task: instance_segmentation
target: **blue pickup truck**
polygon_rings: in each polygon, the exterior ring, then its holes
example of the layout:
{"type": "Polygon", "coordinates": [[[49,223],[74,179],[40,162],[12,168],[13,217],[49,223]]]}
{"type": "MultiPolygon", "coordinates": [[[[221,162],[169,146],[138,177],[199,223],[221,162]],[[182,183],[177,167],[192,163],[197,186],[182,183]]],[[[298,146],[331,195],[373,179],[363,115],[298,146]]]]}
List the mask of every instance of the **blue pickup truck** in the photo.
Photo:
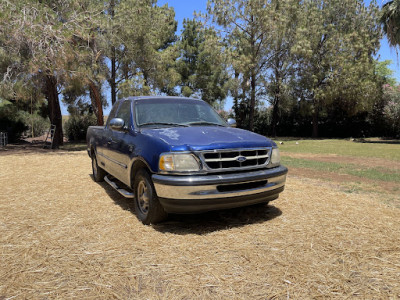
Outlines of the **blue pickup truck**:
{"type": "Polygon", "coordinates": [[[93,179],[97,182],[104,180],[124,196],[133,199],[137,217],[145,224],[157,223],[165,219],[168,213],[195,213],[223,209],[268,202],[277,198],[284,189],[288,169],[281,165],[279,151],[275,143],[265,137],[245,130],[234,128],[234,120],[230,119],[226,123],[205,101],[189,98],[152,96],[154,97],[131,97],[115,102],[105,126],[90,126],[87,133],[87,151],[92,160],[93,179]]]}

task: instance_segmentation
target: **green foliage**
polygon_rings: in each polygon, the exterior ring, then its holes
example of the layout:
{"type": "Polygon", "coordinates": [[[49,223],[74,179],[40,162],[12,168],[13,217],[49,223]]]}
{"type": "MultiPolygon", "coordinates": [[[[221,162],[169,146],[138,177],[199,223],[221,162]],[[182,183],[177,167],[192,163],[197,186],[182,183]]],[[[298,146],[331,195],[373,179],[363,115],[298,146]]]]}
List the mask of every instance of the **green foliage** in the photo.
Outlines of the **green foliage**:
{"type": "Polygon", "coordinates": [[[341,106],[351,116],[361,111],[370,111],[379,92],[379,86],[375,85],[374,70],[374,65],[372,57],[379,47],[380,31],[377,21],[378,9],[376,5],[372,4],[367,8],[362,1],[347,0],[343,1],[326,1],[308,0],[301,7],[301,16],[297,30],[296,37],[297,41],[292,50],[295,55],[299,65],[299,71],[298,84],[300,88],[300,93],[299,97],[312,102],[312,111],[314,127],[314,135],[318,135],[318,120],[320,113],[326,105],[332,104],[341,106]]]}
{"type": "Polygon", "coordinates": [[[391,86],[395,86],[396,84],[396,79],[397,78],[393,77],[394,71],[389,68],[389,65],[393,63],[392,62],[391,60],[387,60],[383,61],[375,61],[375,75],[382,85],[384,84],[388,84],[391,86]]]}
{"type": "Polygon", "coordinates": [[[140,76],[136,76],[128,79],[119,84],[119,97],[124,98],[124,97],[133,96],[150,95],[151,91],[151,88],[146,84],[144,78],[138,74],[140,76]]]}
{"type": "Polygon", "coordinates": [[[28,113],[30,112],[24,111],[19,111],[19,120],[24,123],[27,129],[24,134],[29,137],[35,137],[43,135],[44,132],[49,129],[50,125],[50,124],[49,120],[44,118],[38,114],[37,113],[33,114],[28,113]]]}
{"type": "Polygon", "coordinates": [[[383,26],[383,30],[387,37],[390,45],[395,48],[397,53],[400,46],[400,0],[392,0],[394,1],[389,1],[383,5],[381,15],[380,21],[383,26]]]}
{"type": "Polygon", "coordinates": [[[221,38],[227,43],[227,50],[233,74],[232,79],[229,85],[234,99],[234,110],[237,117],[238,127],[245,127],[251,130],[254,130],[254,118],[256,109],[257,101],[266,91],[262,89],[263,85],[263,75],[267,71],[271,53],[269,45],[270,45],[272,36],[269,31],[271,23],[269,23],[269,15],[271,7],[275,1],[267,2],[255,0],[246,1],[238,0],[230,1],[220,0],[208,1],[207,10],[213,21],[222,28],[221,38]]]}
{"type": "Polygon", "coordinates": [[[11,103],[12,102],[1,100],[0,98],[0,132],[8,132],[8,138],[9,142],[13,142],[20,138],[22,134],[28,127],[24,124],[23,120],[21,120],[19,112],[16,106],[11,103]]]}
{"type": "Polygon", "coordinates": [[[118,5],[115,5],[115,15],[111,22],[113,35],[109,37],[116,50],[116,58],[118,62],[117,79],[120,91],[119,97],[130,95],[144,94],[144,95],[157,93],[158,90],[169,93],[173,90],[177,83],[178,77],[172,66],[178,54],[175,49],[171,49],[171,44],[176,40],[175,33],[177,24],[174,18],[175,16],[174,10],[166,5],[161,7],[155,5],[155,1],[145,0],[121,0],[118,5]]]}
{"type": "Polygon", "coordinates": [[[65,124],[65,132],[67,136],[70,141],[76,141],[85,140],[86,136],[86,133],[89,126],[93,126],[97,124],[96,115],[95,117],[92,113],[87,115],[71,115],[65,124]]]}
{"type": "Polygon", "coordinates": [[[386,104],[384,107],[384,112],[386,121],[388,125],[391,130],[391,135],[400,138],[400,85],[396,86],[391,86],[387,84],[384,87],[384,97],[386,104]]]}
{"type": "Polygon", "coordinates": [[[42,135],[46,129],[48,129],[50,125],[49,121],[36,112],[37,113],[32,114],[24,110],[18,109],[18,105],[6,100],[0,100],[0,131],[6,131],[9,133],[9,137],[10,141],[14,141],[21,137],[22,133],[23,134],[29,137],[34,137],[42,135]]]}
{"type": "Polygon", "coordinates": [[[260,134],[265,135],[269,135],[270,131],[270,127],[272,120],[272,110],[269,108],[264,107],[259,109],[256,112],[255,118],[254,131],[260,134]]]}
{"type": "Polygon", "coordinates": [[[181,39],[178,43],[178,47],[180,51],[181,55],[176,64],[176,68],[181,77],[181,94],[187,97],[196,96],[206,101],[211,104],[217,101],[225,99],[227,92],[227,86],[228,76],[223,58],[223,50],[214,29],[210,28],[204,28],[199,21],[186,19],[183,22],[183,30],[181,35],[181,39]]]}

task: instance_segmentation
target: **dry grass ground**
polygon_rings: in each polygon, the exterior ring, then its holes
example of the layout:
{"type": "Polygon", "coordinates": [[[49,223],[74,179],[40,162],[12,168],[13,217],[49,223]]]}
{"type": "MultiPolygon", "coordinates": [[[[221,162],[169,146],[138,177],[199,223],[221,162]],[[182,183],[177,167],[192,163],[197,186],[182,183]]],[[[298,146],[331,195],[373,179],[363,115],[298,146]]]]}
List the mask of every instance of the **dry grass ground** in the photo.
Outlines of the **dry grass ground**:
{"type": "Polygon", "coordinates": [[[85,152],[50,152],[9,151],[0,153],[0,299],[39,299],[66,298],[89,299],[258,299],[353,298],[400,299],[400,210],[385,203],[378,193],[348,193],[341,191],[335,183],[296,175],[289,176],[286,189],[279,199],[266,206],[251,207],[191,216],[173,216],[168,222],[155,226],[144,226],[135,218],[132,204],[103,183],[99,185],[92,180],[90,160],[85,152]]]}

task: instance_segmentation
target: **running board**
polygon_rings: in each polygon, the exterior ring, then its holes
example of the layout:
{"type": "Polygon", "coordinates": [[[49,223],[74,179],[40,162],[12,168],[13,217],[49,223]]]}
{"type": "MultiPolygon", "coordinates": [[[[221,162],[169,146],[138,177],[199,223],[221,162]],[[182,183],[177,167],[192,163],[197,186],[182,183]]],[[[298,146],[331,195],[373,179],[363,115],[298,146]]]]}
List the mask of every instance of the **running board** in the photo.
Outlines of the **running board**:
{"type": "Polygon", "coordinates": [[[134,194],[126,190],[119,187],[118,186],[117,184],[108,178],[108,176],[105,176],[104,179],[107,183],[123,196],[127,198],[134,198],[134,194]]]}

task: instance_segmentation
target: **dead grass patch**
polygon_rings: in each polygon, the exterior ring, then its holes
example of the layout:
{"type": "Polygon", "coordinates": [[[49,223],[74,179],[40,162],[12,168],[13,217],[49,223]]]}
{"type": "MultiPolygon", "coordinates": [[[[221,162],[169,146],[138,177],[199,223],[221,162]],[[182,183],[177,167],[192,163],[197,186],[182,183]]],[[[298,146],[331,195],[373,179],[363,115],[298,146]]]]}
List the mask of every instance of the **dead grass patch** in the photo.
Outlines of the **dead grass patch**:
{"type": "Polygon", "coordinates": [[[395,182],[383,181],[378,181],[362,177],[355,176],[347,174],[328,172],[313,169],[301,168],[295,168],[291,167],[290,170],[290,175],[301,177],[311,178],[336,183],[338,188],[338,184],[343,186],[345,188],[351,185],[359,184],[361,189],[368,192],[391,193],[395,193],[399,192],[399,184],[395,182]]]}
{"type": "Polygon", "coordinates": [[[315,180],[289,175],[285,192],[272,205],[251,207],[192,216],[175,216],[166,223],[151,227],[142,225],[135,217],[131,203],[104,184],[96,184],[90,176],[91,164],[85,151],[57,155],[48,153],[27,153],[0,155],[0,293],[0,298],[31,299],[43,298],[194,299],[338,298],[400,298],[400,210],[383,204],[379,194],[349,194],[315,180]]]}
{"type": "Polygon", "coordinates": [[[336,154],[321,154],[301,153],[287,152],[283,152],[283,155],[293,158],[307,159],[311,159],[317,161],[338,163],[351,164],[368,167],[377,167],[386,168],[390,170],[400,170],[400,162],[386,159],[382,158],[369,157],[369,158],[362,157],[344,156],[340,156],[336,154]]]}

